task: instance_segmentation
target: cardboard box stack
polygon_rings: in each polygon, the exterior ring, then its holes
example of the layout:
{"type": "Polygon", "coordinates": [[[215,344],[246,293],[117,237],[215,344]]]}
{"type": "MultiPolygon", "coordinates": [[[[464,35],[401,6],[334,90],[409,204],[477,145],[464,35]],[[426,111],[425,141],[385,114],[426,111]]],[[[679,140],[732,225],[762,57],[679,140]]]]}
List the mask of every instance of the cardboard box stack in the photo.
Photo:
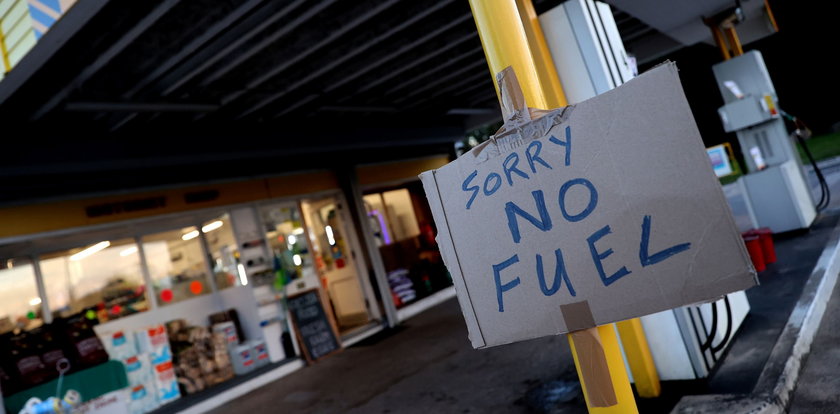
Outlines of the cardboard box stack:
{"type": "Polygon", "coordinates": [[[253,340],[248,343],[251,347],[251,348],[253,354],[255,369],[260,368],[269,364],[270,363],[270,359],[267,346],[265,340],[253,340]]]}
{"type": "Polygon", "coordinates": [[[172,354],[168,337],[164,326],[159,324],[140,331],[137,335],[138,348],[140,352],[148,355],[153,371],[153,377],[157,399],[160,404],[166,404],[180,398],[178,383],[174,370],[172,354]]]}
{"type": "Polygon", "coordinates": [[[123,331],[110,332],[102,335],[102,341],[111,359],[121,361],[125,366],[129,382],[129,411],[133,414],[141,414],[149,412],[163,405],[180,398],[180,394],[172,363],[172,355],[167,335],[163,325],[155,325],[137,332],[123,331]]]}
{"type": "Polygon", "coordinates": [[[124,364],[129,383],[128,394],[128,409],[131,414],[144,414],[157,408],[160,404],[157,399],[151,362],[148,355],[140,353],[137,347],[134,333],[120,330],[103,336],[102,341],[111,359],[118,360],[124,364]]]}
{"type": "Polygon", "coordinates": [[[223,333],[209,331],[206,327],[192,326],[183,320],[175,320],[168,323],[167,327],[174,355],[174,366],[182,391],[187,394],[191,394],[231,379],[235,375],[227,350],[226,337],[223,333]]]}

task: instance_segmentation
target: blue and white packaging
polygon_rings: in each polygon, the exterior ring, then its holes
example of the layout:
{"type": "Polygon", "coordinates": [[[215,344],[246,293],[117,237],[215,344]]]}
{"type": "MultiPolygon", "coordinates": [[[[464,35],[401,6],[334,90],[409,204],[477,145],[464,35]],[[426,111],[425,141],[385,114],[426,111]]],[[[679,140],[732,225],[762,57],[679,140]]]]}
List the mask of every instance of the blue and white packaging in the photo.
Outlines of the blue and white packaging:
{"type": "Polygon", "coordinates": [[[152,366],[147,355],[145,354],[138,354],[122,360],[126,370],[126,372],[130,385],[135,385],[149,383],[153,380],[153,375],[152,366]]]}
{"type": "Polygon", "coordinates": [[[165,328],[163,325],[157,325],[138,331],[136,337],[138,350],[142,353],[148,354],[152,366],[172,361],[172,354],[165,328]]]}
{"type": "Polygon", "coordinates": [[[150,381],[138,384],[132,384],[128,389],[128,405],[130,414],[144,414],[152,411],[159,407],[155,392],[155,386],[150,377],[150,381]]]}
{"type": "Polygon", "coordinates": [[[138,352],[134,336],[131,332],[127,332],[120,330],[102,335],[101,340],[111,360],[123,360],[137,354],[138,352]]]}
{"type": "Polygon", "coordinates": [[[159,364],[153,364],[153,370],[155,389],[157,400],[161,405],[166,404],[180,398],[180,392],[172,361],[159,364]]]}

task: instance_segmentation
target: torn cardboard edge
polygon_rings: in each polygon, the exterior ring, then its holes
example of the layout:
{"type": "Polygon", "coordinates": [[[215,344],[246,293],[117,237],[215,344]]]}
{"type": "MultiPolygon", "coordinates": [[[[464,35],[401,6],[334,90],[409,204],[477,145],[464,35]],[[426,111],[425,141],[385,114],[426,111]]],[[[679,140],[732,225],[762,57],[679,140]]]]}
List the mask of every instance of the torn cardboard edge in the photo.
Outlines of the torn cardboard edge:
{"type": "Polygon", "coordinates": [[[473,306],[460,263],[454,246],[454,242],[450,233],[448,219],[443,207],[443,200],[439,193],[439,186],[436,179],[436,169],[420,173],[421,177],[428,176],[434,184],[434,188],[430,188],[425,185],[425,180],[420,179],[424,184],[424,189],[428,194],[431,190],[436,192],[435,202],[430,202],[430,209],[435,217],[444,217],[445,226],[437,225],[438,233],[435,239],[440,249],[444,263],[450,273],[453,273],[451,278],[455,287],[459,305],[464,315],[468,330],[469,340],[474,348],[482,348],[486,346],[486,342],[477,318],[477,314],[473,306]],[[449,257],[448,252],[454,252],[455,258],[449,257]],[[474,337],[472,333],[477,333],[479,337],[474,337]]]}

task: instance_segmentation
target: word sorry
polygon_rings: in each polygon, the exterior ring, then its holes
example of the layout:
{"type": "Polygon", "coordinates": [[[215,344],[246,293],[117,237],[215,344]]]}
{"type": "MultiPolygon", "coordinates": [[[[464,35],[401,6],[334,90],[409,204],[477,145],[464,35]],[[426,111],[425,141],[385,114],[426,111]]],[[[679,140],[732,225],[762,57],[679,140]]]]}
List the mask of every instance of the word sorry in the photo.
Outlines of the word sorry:
{"type": "MultiPolygon", "coordinates": [[[[462,190],[470,194],[465,208],[469,210],[481,190],[484,195],[489,197],[496,193],[502,186],[502,176],[496,172],[490,172],[484,179],[482,188],[472,183],[479,173],[475,169],[462,183],[462,190]]],[[[532,175],[537,173],[537,163],[550,170],[554,168],[540,156],[543,143],[539,140],[534,140],[525,148],[524,155],[532,175]]],[[[515,174],[523,179],[527,180],[531,177],[519,168],[520,156],[517,152],[511,152],[502,163],[502,171],[509,186],[514,187],[513,174],[515,174]]],[[[565,153],[564,165],[569,166],[571,162],[571,130],[568,125],[565,129],[565,141],[559,139],[554,136],[549,137],[548,142],[564,147],[565,153]]]]}

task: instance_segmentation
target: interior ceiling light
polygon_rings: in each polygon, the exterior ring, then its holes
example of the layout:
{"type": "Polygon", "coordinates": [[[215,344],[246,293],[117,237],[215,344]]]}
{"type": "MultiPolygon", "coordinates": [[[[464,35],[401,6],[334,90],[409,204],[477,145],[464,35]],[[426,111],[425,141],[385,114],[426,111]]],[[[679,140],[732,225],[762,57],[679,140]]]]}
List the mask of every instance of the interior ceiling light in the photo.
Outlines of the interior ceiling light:
{"type": "Polygon", "coordinates": [[[334,236],[333,230],[331,226],[327,225],[325,228],[326,235],[328,239],[328,244],[329,242],[330,246],[334,246],[336,243],[334,236]]]}
{"type": "Polygon", "coordinates": [[[216,220],[202,227],[202,232],[207,233],[211,231],[215,230],[223,226],[223,222],[220,220],[216,220]]]}
{"type": "Polygon", "coordinates": [[[138,247],[136,246],[132,246],[125,249],[120,252],[120,256],[124,257],[135,253],[138,251],[138,247]]]}
{"type": "Polygon", "coordinates": [[[103,241],[88,247],[85,249],[69,257],[71,261],[77,261],[85,258],[110,246],[110,241],[103,241]]]}

